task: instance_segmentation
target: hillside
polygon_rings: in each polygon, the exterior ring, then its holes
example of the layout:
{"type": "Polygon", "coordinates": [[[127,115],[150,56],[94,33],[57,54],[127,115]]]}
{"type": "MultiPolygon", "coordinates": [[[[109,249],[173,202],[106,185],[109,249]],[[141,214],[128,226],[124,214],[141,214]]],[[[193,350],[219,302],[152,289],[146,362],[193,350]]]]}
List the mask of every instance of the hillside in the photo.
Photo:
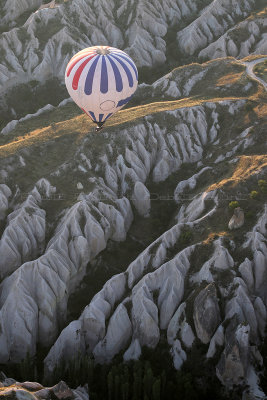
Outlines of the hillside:
{"type": "Polygon", "coordinates": [[[167,2],[130,0],[112,2],[84,0],[73,0],[51,3],[49,8],[40,2],[14,1],[1,3],[0,78],[2,90],[0,153],[0,366],[6,376],[0,377],[0,396],[11,396],[9,390],[31,392],[30,398],[63,398],[55,384],[64,379],[70,387],[59,387],[74,399],[92,399],[139,398],[158,399],[173,398],[178,391],[184,399],[227,398],[244,400],[266,398],[266,361],[267,175],[266,32],[266,9],[262,1],[193,1],[171,0],[167,2]],[[101,132],[96,133],[92,123],[69,98],[62,82],[66,63],[75,51],[99,41],[120,47],[131,55],[140,69],[141,81],[132,102],[109,120],[101,132]],[[17,381],[36,380],[50,389],[34,386],[30,389],[17,381]]]}

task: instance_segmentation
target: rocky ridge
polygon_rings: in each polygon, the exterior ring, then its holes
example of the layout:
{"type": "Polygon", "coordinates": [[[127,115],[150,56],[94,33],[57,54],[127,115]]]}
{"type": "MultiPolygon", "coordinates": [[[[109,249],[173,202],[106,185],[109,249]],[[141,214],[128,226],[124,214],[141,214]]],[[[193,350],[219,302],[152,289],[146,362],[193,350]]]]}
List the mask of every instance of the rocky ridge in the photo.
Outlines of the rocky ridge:
{"type": "Polygon", "coordinates": [[[0,392],[0,396],[6,399],[20,400],[21,399],[33,400],[37,400],[41,399],[48,400],[52,398],[60,399],[79,400],[89,400],[87,387],[78,387],[74,390],[70,389],[65,382],[62,381],[52,387],[45,387],[40,384],[36,382],[26,382],[20,383],[11,378],[7,378],[3,372],[1,372],[0,392]]]}
{"type": "MultiPolygon", "coordinates": [[[[38,8],[40,2],[33,4],[32,0],[21,2],[13,1],[14,5],[10,6],[10,1],[2,6],[4,18],[1,24],[7,24],[7,31],[1,34],[0,41],[1,62],[0,67],[0,79],[2,90],[8,96],[2,98],[2,105],[8,113],[9,121],[13,116],[7,108],[9,104],[13,109],[13,115],[22,118],[20,105],[16,106],[8,94],[15,85],[27,83],[39,86],[56,77],[62,84],[66,65],[71,56],[81,49],[99,43],[106,44],[121,48],[131,55],[138,66],[147,68],[150,72],[157,65],[164,71],[164,64],[168,67],[180,64],[194,54],[195,61],[220,57],[231,56],[242,58],[251,54],[264,54],[266,50],[264,36],[266,17],[264,3],[259,0],[246,0],[236,7],[236,2],[211,0],[185,2],[180,0],[169,0],[164,6],[158,1],[148,2],[138,1],[133,4],[132,0],[113,3],[107,3],[103,0],[96,7],[93,1],[75,0],[62,3],[50,8],[38,8]],[[15,22],[12,10],[16,10],[16,16],[29,15],[27,19],[13,28],[9,13],[15,22]],[[240,31],[249,32],[251,36],[239,35],[240,31]],[[251,14],[256,8],[260,12],[252,17],[251,14]]],[[[60,91],[58,81],[54,86],[55,94],[60,91]]],[[[21,97],[25,92],[21,88],[21,97]]],[[[3,113],[2,118],[6,118],[3,113]]]]}
{"type": "MultiPolygon", "coordinates": [[[[101,133],[94,134],[84,116],[78,115],[74,105],[66,99],[60,107],[44,106],[36,115],[31,107],[19,122],[15,108],[12,112],[13,119],[0,136],[0,255],[0,363],[8,367],[36,356],[47,377],[52,376],[55,368],[74,363],[79,353],[102,363],[112,363],[117,356],[126,362],[139,359],[146,348],[157,349],[164,343],[176,369],[181,369],[196,347],[202,350],[204,364],[211,361],[217,377],[228,390],[238,385],[246,396],[265,398],[259,381],[264,362],[262,347],[266,325],[267,209],[264,185],[267,168],[265,132],[266,126],[266,84],[253,73],[254,64],[264,65],[265,55],[243,59],[226,58],[213,60],[215,52],[213,45],[220,42],[225,54],[239,58],[254,52],[264,52],[265,11],[260,2],[250,0],[235,8],[232,1],[194,2],[171,1],[166,9],[158,2],[136,4],[130,14],[123,4],[99,4],[104,10],[100,18],[96,18],[97,9],[87,17],[91,2],[70,1],[52,8],[33,9],[32,2],[21,3],[29,15],[18,13],[14,28],[10,27],[2,36],[16,82],[38,79],[40,71],[46,82],[52,73],[61,77],[70,52],[98,40],[112,38],[115,44],[128,50],[141,66],[158,65],[165,60],[173,40],[184,60],[198,61],[203,57],[212,61],[178,67],[150,84],[144,83],[139,86],[133,108],[118,113],[101,133]],[[244,211],[244,223],[232,230],[227,227],[233,213],[229,203],[236,200],[244,211]],[[242,28],[252,34],[245,46],[242,37],[235,42],[239,52],[231,52],[234,47],[228,39],[242,28]],[[89,24],[95,29],[77,43],[77,30],[86,30],[89,24]],[[54,34],[44,40],[43,27],[54,34]],[[112,259],[112,248],[117,245],[116,261],[112,259]],[[107,277],[102,286],[98,282],[99,276],[107,277]],[[29,53],[33,64],[26,68],[29,53]],[[129,243],[142,249],[134,252],[129,243]],[[19,57],[25,55],[23,68],[19,57]],[[21,47],[16,41],[21,34],[21,47]],[[59,15],[64,27],[57,23],[59,15]],[[193,28],[199,33],[196,41],[193,28]],[[84,21],[79,20],[82,9],[84,21]]],[[[5,83],[8,94],[11,75],[6,71],[5,83]]]]}
{"type": "MultiPolygon", "coordinates": [[[[9,218],[1,239],[2,247],[11,244],[15,255],[5,273],[9,276],[1,282],[1,362],[17,362],[25,357],[27,353],[34,355],[38,343],[50,349],[45,361],[46,374],[50,374],[60,361],[72,361],[74,355],[86,352],[100,362],[109,362],[121,351],[125,360],[138,359],[144,346],[155,348],[165,331],[165,341],[169,344],[175,368],[180,368],[186,359],[186,352],[196,341],[209,345],[206,356],[211,359],[219,347],[221,355],[217,367],[217,376],[227,387],[249,381],[255,374],[255,366],[259,359],[257,347],[261,344],[266,322],[266,299],[259,282],[264,282],[266,250],[266,211],[261,210],[261,216],[244,242],[244,248],[252,250],[254,257],[245,257],[241,262],[235,261],[236,250],[234,242],[223,237],[215,240],[210,254],[197,268],[192,260],[195,254],[204,251],[201,239],[188,247],[183,245],[184,232],[192,229],[196,232],[215,218],[222,206],[222,188],[210,190],[203,182],[215,175],[211,163],[219,164],[227,162],[230,169],[233,162],[238,170],[236,151],[258,145],[259,135],[252,137],[253,123],[247,129],[246,122],[235,136],[224,136],[225,128],[221,115],[229,121],[244,118],[246,107],[246,100],[222,100],[217,103],[208,102],[202,105],[154,114],[131,124],[125,129],[110,128],[109,135],[88,136],[84,138],[72,162],[61,166],[49,174],[53,184],[46,179],[39,181],[24,203],[20,204],[9,218]],[[179,179],[173,189],[177,209],[169,229],[147,247],[129,266],[126,271],[112,277],[94,297],[78,319],[66,326],[68,299],[78,288],[86,273],[86,267],[107,245],[107,240],[124,242],[133,220],[133,213],[153,209],[153,204],[150,200],[149,181],[159,185],[181,169],[185,165],[191,165],[191,173],[183,180],[179,179]],[[44,200],[53,196],[60,181],[66,173],[82,181],[86,175],[91,186],[90,194],[81,193],[76,203],[61,214],[49,240],[45,236],[45,221],[44,200]],[[29,242],[23,256],[20,242],[15,240],[11,224],[16,217],[16,228],[25,233],[19,238],[23,244],[29,242]],[[195,193],[185,205],[181,197],[188,192],[195,193]],[[233,353],[238,354],[236,364],[230,368],[229,363],[233,353]],[[100,141],[102,150],[99,155],[94,150],[100,141]],[[40,225],[28,223],[32,219],[40,218],[40,225]],[[27,231],[28,238],[25,242],[26,229],[31,225],[35,230],[27,231]],[[228,284],[226,288],[222,276],[225,272],[228,284]],[[8,317],[11,309],[13,314],[12,322],[8,317]],[[221,142],[219,161],[217,148],[221,142]],[[38,258],[36,251],[43,253],[38,258]],[[28,259],[18,259],[21,255],[28,259]]],[[[6,158],[3,175],[13,177],[6,158]]],[[[267,168],[263,165],[256,174],[263,177],[267,168]]],[[[19,157],[11,157],[14,172],[19,157]]],[[[24,155],[25,169],[30,159],[30,153],[24,155]]],[[[4,193],[10,197],[11,193],[6,184],[4,193]]]]}

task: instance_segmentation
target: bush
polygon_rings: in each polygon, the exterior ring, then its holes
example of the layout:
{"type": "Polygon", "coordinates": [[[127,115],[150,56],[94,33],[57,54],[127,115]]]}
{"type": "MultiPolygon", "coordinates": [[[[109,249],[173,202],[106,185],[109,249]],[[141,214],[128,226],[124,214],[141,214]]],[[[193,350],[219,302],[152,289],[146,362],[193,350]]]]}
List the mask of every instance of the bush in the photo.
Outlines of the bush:
{"type": "Polygon", "coordinates": [[[182,232],[179,238],[179,241],[181,245],[188,245],[191,241],[193,237],[193,235],[192,231],[188,230],[186,230],[182,232]]]}
{"type": "Polygon", "coordinates": [[[260,194],[256,191],[254,190],[250,192],[250,198],[252,199],[256,199],[259,195],[260,194]]]}
{"type": "Polygon", "coordinates": [[[239,205],[238,201],[231,201],[228,206],[229,206],[230,211],[231,210],[233,210],[238,207],[239,207],[239,205]]]}

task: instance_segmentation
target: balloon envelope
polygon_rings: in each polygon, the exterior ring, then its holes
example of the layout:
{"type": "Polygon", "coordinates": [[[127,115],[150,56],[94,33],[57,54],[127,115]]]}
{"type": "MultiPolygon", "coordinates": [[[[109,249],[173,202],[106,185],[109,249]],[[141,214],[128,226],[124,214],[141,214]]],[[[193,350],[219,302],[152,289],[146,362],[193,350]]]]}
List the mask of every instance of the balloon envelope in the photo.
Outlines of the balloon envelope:
{"type": "Polygon", "coordinates": [[[65,81],[68,92],[78,106],[95,122],[103,123],[116,112],[129,102],[138,85],[138,71],[132,59],[124,52],[113,47],[105,46],[94,46],[82,50],[72,57],[67,66],[65,74],[65,81]]]}

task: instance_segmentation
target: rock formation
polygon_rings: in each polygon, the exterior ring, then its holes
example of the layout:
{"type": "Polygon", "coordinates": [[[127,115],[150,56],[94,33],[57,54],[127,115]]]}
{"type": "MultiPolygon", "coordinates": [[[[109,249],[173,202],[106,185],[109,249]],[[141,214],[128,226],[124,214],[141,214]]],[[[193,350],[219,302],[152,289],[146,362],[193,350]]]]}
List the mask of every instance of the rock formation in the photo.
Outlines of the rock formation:
{"type": "Polygon", "coordinates": [[[45,387],[40,384],[36,382],[29,382],[27,381],[22,383],[18,382],[11,378],[7,378],[2,371],[0,374],[1,381],[0,382],[0,396],[9,399],[19,400],[23,399],[36,400],[40,399],[44,400],[48,400],[52,398],[74,400],[89,400],[88,392],[88,388],[79,386],[75,389],[70,389],[64,381],[62,381],[52,387],[45,387]]]}
{"type": "MultiPolygon", "coordinates": [[[[163,347],[172,360],[174,368],[181,370],[198,347],[202,352],[200,362],[213,364],[213,372],[228,391],[236,385],[247,386],[244,396],[264,396],[260,390],[259,371],[263,370],[262,343],[265,337],[267,314],[266,280],[267,276],[267,214],[266,197],[258,182],[266,179],[267,164],[266,157],[264,92],[266,88],[262,74],[266,56],[240,58],[265,50],[266,10],[259,0],[246,0],[239,4],[231,0],[197,1],[168,0],[164,5],[157,1],[121,1],[111,3],[86,0],[68,0],[51,8],[41,7],[41,1],[13,1],[0,4],[2,33],[0,37],[0,79],[3,95],[1,99],[0,179],[0,362],[2,366],[19,363],[27,357],[38,357],[47,378],[52,375],[55,367],[72,363],[78,355],[95,359],[97,363],[112,363],[116,355],[127,361],[140,359],[145,347],[157,352],[163,347]],[[129,52],[140,68],[141,83],[132,102],[133,108],[124,110],[107,123],[107,128],[95,135],[91,125],[62,91],[56,100],[50,92],[49,104],[42,95],[55,76],[55,93],[61,86],[65,67],[72,53],[97,42],[117,46],[129,52]],[[24,90],[39,94],[44,103],[27,105],[20,97],[24,90]],[[232,219],[228,204],[241,196],[246,218],[242,209],[236,209],[232,219]],[[256,188],[260,192],[256,203],[249,193],[256,188]],[[17,95],[10,99],[15,84],[17,95]]],[[[13,384],[17,392],[28,390],[30,398],[47,398],[63,392],[73,399],[88,399],[85,388],[71,390],[62,383],[57,387],[47,388],[35,383],[19,383],[1,378],[5,392],[13,384]]]]}
{"type": "Polygon", "coordinates": [[[235,207],[234,213],[232,217],[229,222],[228,226],[230,230],[235,229],[237,229],[243,226],[244,224],[244,214],[243,210],[239,207],[237,207],[236,209],[235,207]]]}

